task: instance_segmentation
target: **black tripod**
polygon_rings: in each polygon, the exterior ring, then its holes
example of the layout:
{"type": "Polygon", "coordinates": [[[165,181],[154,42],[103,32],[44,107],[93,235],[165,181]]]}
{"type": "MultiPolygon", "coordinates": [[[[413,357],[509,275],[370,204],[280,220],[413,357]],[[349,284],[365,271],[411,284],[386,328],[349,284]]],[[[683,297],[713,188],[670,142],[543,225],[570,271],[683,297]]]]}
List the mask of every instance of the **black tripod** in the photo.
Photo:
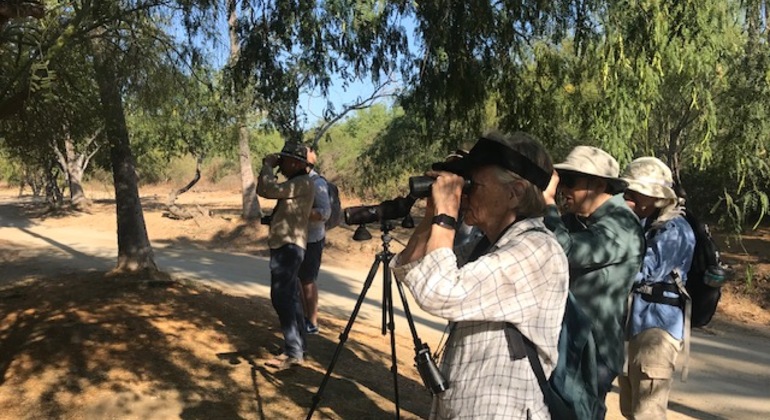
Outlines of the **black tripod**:
{"type": "MultiPolygon", "coordinates": [[[[328,368],[317,392],[313,397],[313,403],[306,418],[310,420],[321,399],[322,394],[329,379],[354,322],[367,293],[381,264],[383,265],[382,333],[386,335],[386,326],[390,333],[391,355],[396,413],[396,418],[400,418],[400,412],[396,350],[396,344],[394,330],[394,321],[392,291],[391,292],[392,279],[389,265],[394,255],[389,249],[389,244],[392,238],[389,233],[393,228],[392,221],[382,221],[381,225],[383,250],[377,254],[369,272],[346,327],[340,335],[340,339],[328,368]]],[[[422,343],[417,334],[412,316],[401,284],[396,282],[397,287],[414,342],[416,352],[428,347],[422,343]]]]}

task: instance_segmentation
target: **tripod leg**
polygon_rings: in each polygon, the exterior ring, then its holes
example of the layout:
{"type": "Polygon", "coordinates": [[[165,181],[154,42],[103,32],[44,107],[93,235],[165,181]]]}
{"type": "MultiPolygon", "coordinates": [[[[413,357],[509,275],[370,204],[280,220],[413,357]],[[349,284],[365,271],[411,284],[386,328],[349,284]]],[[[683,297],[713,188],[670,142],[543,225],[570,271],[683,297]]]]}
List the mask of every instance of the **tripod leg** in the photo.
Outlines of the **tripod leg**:
{"type": "Polygon", "coordinates": [[[405,293],[403,287],[400,283],[396,282],[397,289],[399,293],[402,303],[404,310],[405,316],[407,320],[414,343],[416,351],[422,348],[422,342],[417,333],[413,318],[410,311],[405,293]]]}
{"type": "Polygon", "coordinates": [[[390,269],[386,264],[383,271],[384,281],[384,287],[387,304],[388,321],[388,327],[390,332],[391,344],[391,358],[392,366],[391,370],[393,375],[394,389],[394,395],[396,411],[396,418],[400,419],[400,403],[399,398],[398,375],[396,348],[395,326],[393,309],[392,286],[392,279],[390,269]]]}
{"type": "Polygon", "coordinates": [[[361,306],[377,272],[381,259],[377,258],[373,263],[364,284],[347,324],[345,328],[339,337],[340,341],[337,346],[326,372],[317,392],[312,399],[313,402],[306,419],[310,420],[319,403],[323,392],[329,379],[343,347],[348,338],[350,331],[359,311],[361,306]]]}

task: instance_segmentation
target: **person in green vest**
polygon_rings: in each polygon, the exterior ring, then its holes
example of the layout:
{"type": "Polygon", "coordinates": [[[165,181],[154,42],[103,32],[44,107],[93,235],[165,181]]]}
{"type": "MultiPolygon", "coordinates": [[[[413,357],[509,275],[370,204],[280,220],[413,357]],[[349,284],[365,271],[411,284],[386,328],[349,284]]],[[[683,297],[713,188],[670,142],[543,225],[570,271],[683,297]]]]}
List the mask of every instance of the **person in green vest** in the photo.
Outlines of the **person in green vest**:
{"type": "Polygon", "coordinates": [[[545,201],[548,206],[544,220],[546,226],[555,233],[568,258],[570,275],[570,289],[583,310],[593,321],[592,329],[597,348],[598,386],[598,396],[603,400],[612,387],[612,382],[621,372],[625,361],[624,332],[627,298],[636,275],[639,271],[644,254],[644,236],[638,219],[626,204],[622,195],[627,183],[620,179],[618,162],[606,152],[598,148],[589,146],[577,146],[569,154],[564,162],[554,165],[555,170],[550,183],[544,192],[545,201]],[[557,193],[561,202],[562,212],[557,206],[557,193]]]}

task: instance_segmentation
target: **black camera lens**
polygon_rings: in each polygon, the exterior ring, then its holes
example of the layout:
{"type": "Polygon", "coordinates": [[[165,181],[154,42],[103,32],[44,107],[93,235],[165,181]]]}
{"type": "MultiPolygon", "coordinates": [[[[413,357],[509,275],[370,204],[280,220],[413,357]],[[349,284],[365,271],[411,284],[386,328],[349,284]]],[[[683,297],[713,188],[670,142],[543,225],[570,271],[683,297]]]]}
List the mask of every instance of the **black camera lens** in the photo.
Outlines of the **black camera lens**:
{"type": "Polygon", "coordinates": [[[344,213],[345,223],[349,226],[366,224],[376,222],[380,220],[380,206],[376,205],[372,206],[357,206],[344,209],[344,213]]]}
{"type": "Polygon", "coordinates": [[[347,207],[344,211],[345,222],[349,225],[359,225],[402,218],[408,216],[415,199],[411,197],[401,197],[384,201],[378,205],[347,207]]]}

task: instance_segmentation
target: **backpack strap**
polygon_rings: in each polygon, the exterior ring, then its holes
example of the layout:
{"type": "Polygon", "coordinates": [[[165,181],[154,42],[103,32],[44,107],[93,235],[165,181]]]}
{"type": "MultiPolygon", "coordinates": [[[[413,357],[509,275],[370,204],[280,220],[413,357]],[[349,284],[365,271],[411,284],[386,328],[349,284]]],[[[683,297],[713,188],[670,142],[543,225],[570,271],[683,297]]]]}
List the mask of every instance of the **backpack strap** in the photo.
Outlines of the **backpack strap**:
{"type": "Polygon", "coordinates": [[[673,283],[658,282],[650,284],[641,284],[635,283],[632,289],[632,292],[639,294],[642,299],[648,302],[670,305],[671,306],[683,307],[685,299],[678,286],[673,283]],[[678,294],[680,297],[669,297],[664,294],[665,292],[678,294]]]}
{"type": "Polygon", "coordinates": [[[684,322],[683,345],[683,354],[684,360],[681,375],[681,381],[686,382],[688,377],[689,371],[690,338],[691,332],[692,299],[683,284],[680,270],[677,268],[672,272],[672,276],[679,291],[680,295],[684,297],[685,302],[684,309],[684,322]]]}
{"type": "Polygon", "coordinates": [[[505,331],[506,336],[509,346],[511,356],[511,360],[518,360],[527,357],[538,381],[538,383],[544,395],[546,394],[546,389],[550,386],[545,376],[543,368],[537,353],[535,345],[526,337],[510,322],[506,322],[505,331]]]}
{"type": "Polygon", "coordinates": [[[554,388],[546,377],[534,343],[525,336],[511,323],[507,322],[505,328],[506,337],[508,341],[512,360],[521,360],[524,356],[528,358],[531,367],[536,377],[545,402],[547,406],[552,418],[557,418],[565,420],[577,420],[574,412],[554,388]],[[523,347],[524,353],[523,357],[520,353],[523,347]]]}

